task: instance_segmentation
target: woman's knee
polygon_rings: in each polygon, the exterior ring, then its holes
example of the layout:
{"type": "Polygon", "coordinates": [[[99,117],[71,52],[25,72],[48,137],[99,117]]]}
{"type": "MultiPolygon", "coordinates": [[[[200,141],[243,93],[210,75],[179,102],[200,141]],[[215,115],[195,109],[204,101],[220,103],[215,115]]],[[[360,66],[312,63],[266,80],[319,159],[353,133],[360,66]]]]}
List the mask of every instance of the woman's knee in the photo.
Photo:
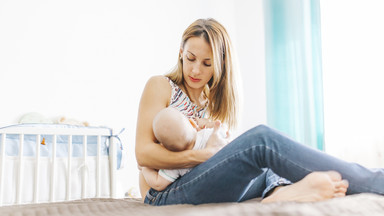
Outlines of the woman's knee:
{"type": "Polygon", "coordinates": [[[251,133],[255,135],[262,136],[267,136],[275,132],[274,131],[274,130],[268,126],[262,124],[260,125],[259,125],[250,130],[251,133]]]}
{"type": "Polygon", "coordinates": [[[275,131],[269,127],[265,125],[259,125],[255,127],[251,129],[250,129],[238,137],[233,141],[232,142],[236,147],[237,148],[242,148],[241,145],[244,148],[247,148],[251,146],[263,146],[270,145],[267,143],[271,143],[268,141],[270,140],[274,137],[275,131]]]}
{"type": "Polygon", "coordinates": [[[243,143],[252,144],[250,143],[255,143],[255,141],[260,144],[264,142],[259,142],[266,139],[270,136],[272,130],[271,128],[265,125],[259,125],[255,127],[251,129],[250,129],[238,137],[238,142],[243,143]]]}
{"type": "Polygon", "coordinates": [[[263,131],[267,130],[271,130],[271,128],[269,126],[262,124],[259,125],[254,127],[255,129],[260,130],[265,130],[263,131]]]}

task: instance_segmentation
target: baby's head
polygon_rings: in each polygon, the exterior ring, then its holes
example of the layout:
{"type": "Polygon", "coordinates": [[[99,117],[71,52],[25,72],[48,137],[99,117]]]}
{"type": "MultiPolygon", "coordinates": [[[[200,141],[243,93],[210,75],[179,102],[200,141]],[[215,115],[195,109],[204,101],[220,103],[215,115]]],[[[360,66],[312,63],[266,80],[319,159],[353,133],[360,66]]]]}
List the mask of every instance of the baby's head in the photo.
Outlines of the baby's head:
{"type": "Polygon", "coordinates": [[[189,146],[194,144],[195,139],[197,131],[191,124],[187,118],[181,112],[176,109],[172,107],[168,107],[161,110],[155,117],[153,121],[153,131],[155,136],[157,140],[165,146],[168,150],[175,151],[179,151],[186,150],[189,146]]]}

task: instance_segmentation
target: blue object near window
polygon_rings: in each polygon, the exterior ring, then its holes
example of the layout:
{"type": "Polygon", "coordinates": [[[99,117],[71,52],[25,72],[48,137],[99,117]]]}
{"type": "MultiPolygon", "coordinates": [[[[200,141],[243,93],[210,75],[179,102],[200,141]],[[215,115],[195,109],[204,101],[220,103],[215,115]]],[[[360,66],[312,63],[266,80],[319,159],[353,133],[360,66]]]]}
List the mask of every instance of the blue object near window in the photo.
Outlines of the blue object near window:
{"type": "Polygon", "coordinates": [[[264,0],[265,35],[266,63],[267,109],[267,124],[289,135],[294,139],[302,143],[324,151],[324,131],[323,108],[322,79],[321,54],[320,11],[320,4],[319,0],[264,0]]]}

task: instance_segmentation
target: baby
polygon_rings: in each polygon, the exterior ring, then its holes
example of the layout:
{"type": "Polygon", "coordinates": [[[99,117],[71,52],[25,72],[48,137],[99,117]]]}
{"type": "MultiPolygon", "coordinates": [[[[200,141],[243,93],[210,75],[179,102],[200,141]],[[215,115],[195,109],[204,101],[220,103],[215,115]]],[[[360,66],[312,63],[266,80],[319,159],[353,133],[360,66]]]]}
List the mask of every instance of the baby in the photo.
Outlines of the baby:
{"type": "MultiPolygon", "coordinates": [[[[202,149],[206,147],[207,143],[214,143],[214,145],[224,146],[229,142],[226,140],[227,135],[224,136],[221,132],[222,130],[220,121],[211,122],[206,119],[198,119],[197,121],[198,127],[195,122],[195,121],[186,117],[180,112],[174,108],[168,107],[160,111],[155,117],[153,121],[153,129],[156,139],[166,148],[171,151],[180,151],[194,149],[202,149]]],[[[190,169],[174,169],[170,170],[162,169],[158,171],[143,166],[142,172],[145,179],[149,186],[158,191],[162,191],[170,184],[176,180],[176,179],[190,171],[190,169]]]]}

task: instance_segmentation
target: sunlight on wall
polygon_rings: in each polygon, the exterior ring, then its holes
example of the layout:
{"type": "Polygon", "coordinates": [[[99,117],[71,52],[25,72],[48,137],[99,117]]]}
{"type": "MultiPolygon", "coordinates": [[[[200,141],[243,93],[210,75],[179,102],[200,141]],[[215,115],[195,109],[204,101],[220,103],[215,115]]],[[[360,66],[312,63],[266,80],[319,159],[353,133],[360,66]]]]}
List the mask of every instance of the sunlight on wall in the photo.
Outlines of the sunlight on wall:
{"type": "Polygon", "coordinates": [[[321,1],[322,33],[323,55],[325,127],[325,143],[327,152],[350,161],[358,162],[370,167],[384,167],[384,102],[383,98],[384,90],[384,51],[384,30],[383,26],[384,14],[384,2],[380,0],[339,0],[337,1],[321,1]]]}

